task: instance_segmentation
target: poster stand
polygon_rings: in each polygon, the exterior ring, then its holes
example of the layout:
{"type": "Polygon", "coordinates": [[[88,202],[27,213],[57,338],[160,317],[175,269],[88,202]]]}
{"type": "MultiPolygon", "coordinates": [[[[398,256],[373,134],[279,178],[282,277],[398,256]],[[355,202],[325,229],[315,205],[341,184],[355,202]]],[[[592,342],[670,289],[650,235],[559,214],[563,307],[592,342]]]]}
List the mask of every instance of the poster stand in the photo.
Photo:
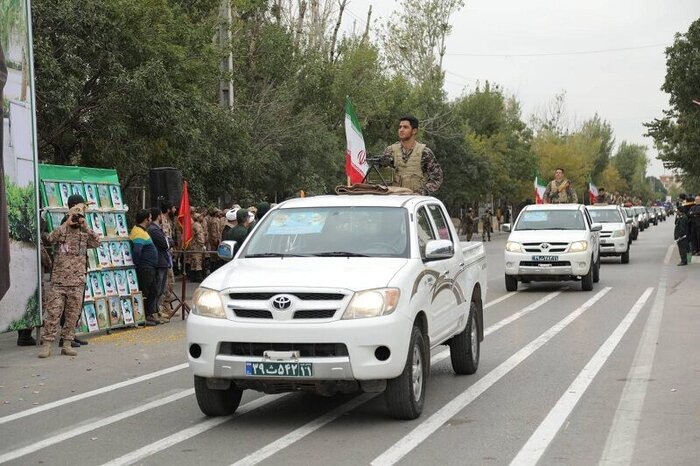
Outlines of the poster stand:
{"type": "Polygon", "coordinates": [[[115,170],[39,164],[40,193],[50,231],[59,227],[68,210],[67,199],[71,194],[80,194],[88,204],[86,219],[87,224],[100,238],[100,247],[89,249],[87,255],[87,275],[82,313],[76,327],[76,334],[80,335],[95,332],[137,326],[145,322],[145,309],[143,296],[140,290],[132,255],[131,244],[128,238],[126,215],[128,208],[123,202],[118,176],[115,170]]]}

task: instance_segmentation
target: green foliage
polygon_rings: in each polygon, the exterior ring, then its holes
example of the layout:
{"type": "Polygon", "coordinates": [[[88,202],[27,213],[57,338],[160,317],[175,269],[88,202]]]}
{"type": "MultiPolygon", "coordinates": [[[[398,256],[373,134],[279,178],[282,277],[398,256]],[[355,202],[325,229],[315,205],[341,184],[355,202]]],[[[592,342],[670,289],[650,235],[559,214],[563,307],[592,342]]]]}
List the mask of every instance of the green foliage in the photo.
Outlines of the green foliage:
{"type": "Polygon", "coordinates": [[[646,124],[649,136],[653,137],[661,159],[667,167],[679,169],[691,177],[700,177],[700,127],[700,107],[692,101],[700,99],[700,59],[700,19],[693,22],[686,33],[677,35],[673,45],[666,49],[667,65],[667,73],[662,89],[669,94],[670,109],[664,111],[664,116],[646,124]]]}
{"type": "Polygon", "coordinates": [[[13,331],[36,327],[41,323],[40,318],[39,292],[37,287],[36,291],[31,295],[27,302],[25,314],[19,319],[11,321],[7,331],[13,331]]]}
{"type": "Polygon", "coordinates": [[[36,244],[37,238],[36,207],[35,192],[33,184],[23,187],[18,186],[6,176],[5,180],[9,229],[11,239],[18,241],[28,242],[36,244]]]}

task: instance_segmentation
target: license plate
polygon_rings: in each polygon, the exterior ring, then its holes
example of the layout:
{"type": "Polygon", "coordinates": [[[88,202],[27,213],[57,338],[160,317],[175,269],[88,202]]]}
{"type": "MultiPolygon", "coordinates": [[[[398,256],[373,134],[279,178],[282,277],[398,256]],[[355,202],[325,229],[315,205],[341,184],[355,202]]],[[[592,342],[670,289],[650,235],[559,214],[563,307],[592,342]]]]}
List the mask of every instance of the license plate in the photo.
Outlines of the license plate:
{"type": "Polygon", "coordinates": [[[540,255],[536,256],[532,256],[532,260],[535,261],[558,261],[559,257],[558,256],[544,255],[540,255]]]}
{"type": "Polygon", "coordinates": [[[602,239],[600,240],[601,244],[608,244],[609,242],[610,241],[606,239],[602,239]]]}
{"type": "Polygon", "coordinates": [[[278,377],[311,377],[313,374],[313,364],[311,363],[283,362],[246,362],[246,376],[253,376],[278,377]]]}

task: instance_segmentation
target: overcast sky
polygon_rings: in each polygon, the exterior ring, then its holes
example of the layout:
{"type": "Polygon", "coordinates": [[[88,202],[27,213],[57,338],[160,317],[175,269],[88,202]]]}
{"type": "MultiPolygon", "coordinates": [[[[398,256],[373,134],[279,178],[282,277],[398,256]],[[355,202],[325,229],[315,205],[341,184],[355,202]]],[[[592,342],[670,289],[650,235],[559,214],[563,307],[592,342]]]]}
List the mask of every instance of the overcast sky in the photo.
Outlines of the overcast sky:
{"type": "MultiPolygon", "coordinates": [[[[671,44],[677,32],[685,33],[692,22],[700,17],[700,0],[466,0],[464,8],[451,19],[453,31],[448,41],[444,67],[447,73],[445,87],[451,98],[473,90],[477,81],[489,81],[499,84],[510,94],[514,94],[523,105],[523,117],[527,121],[532,113],[536,113],[562,91],[566,93],[566,111],[570,121],[579,123],[597,113],[611,123],[618,144],[624,140],[649,146],[650,164],[647,173],[657,176],[665,172],[657,159],[652,140],[643,136],[645,129],[641,124],[662,115],[662,110],[668,107],[668,96],[660,90],[666,73],[664,47],[671,44]]],[[[363,28],[368,6],[373,4],[374,27],[390,18],[393,10],[404,3],[390,0],[349,0],[345,22],[348,29],[355,20],[359,29],[363,28]]]]}

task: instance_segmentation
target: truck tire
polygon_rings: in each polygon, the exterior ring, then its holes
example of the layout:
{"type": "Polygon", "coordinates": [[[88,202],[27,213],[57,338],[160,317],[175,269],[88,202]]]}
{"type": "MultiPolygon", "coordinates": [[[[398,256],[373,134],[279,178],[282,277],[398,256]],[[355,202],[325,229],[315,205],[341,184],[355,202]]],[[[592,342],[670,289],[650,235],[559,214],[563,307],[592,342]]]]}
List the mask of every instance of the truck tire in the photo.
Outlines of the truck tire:
{"type": "Polygon", "coordinates": [[[595,263],[592,262],[586,275],[583,276],[581,280],[581,287],[582,291],[593,291],[593,270],[595,267],[595,263]]]}
{"type": "Polygon", "coordinates": [[[507,275],[505,275],[505,284],[506,290],[510,292],[515,291],[517,291],[518,285],[518,281],[517,276],[507,275]]]}
{"type": "Polygon", "coordinates": [[[630,260],[630,253],[629,246],[627,250],[627,251],[621,255],[621,263],[624,264],[628,264],[630,260]]]}
{"type": "Polygon", "coordinates": [[[600,279],[600,273],[601,261],[600,254],[595,264],[595,267],[593,271],[593,281],[594,283],[598,283],[600,279]]]}
{"type": "Polygon", "coordinates": [[[449,345],[451,361],[454,372],[459,375],[467,375],[474,374],[478,369],[480,353],[480,344],[478,336],[478,324],[476,320],[476,315],[478,311],[478,307],[475,302],[471,302],[467,324],[464,330],[450,339],[449,345]]]}
{"type": "Polygon", "coordinates": [[[406,363],[403,371],[399,377],[388,381],[385,393],[385,399],[389,415],[397,419],[406,420],[412,420],[419,417],[423,409],[430,366],[429,349],[421,330],[415,325],[412,330],[406,363]]]}
{"type": "Polygon", "coordinates": [[[242,390],[238,389],[232,384],[230,388],[223,390],[210,389],[207,385],[207,379],[199,376],[194,376],[194,385],[196,397],[199,407],[203,414],[210,417],[226,416],[234,413],[238,407],[240,403],[242,395],[242,390]]]}

